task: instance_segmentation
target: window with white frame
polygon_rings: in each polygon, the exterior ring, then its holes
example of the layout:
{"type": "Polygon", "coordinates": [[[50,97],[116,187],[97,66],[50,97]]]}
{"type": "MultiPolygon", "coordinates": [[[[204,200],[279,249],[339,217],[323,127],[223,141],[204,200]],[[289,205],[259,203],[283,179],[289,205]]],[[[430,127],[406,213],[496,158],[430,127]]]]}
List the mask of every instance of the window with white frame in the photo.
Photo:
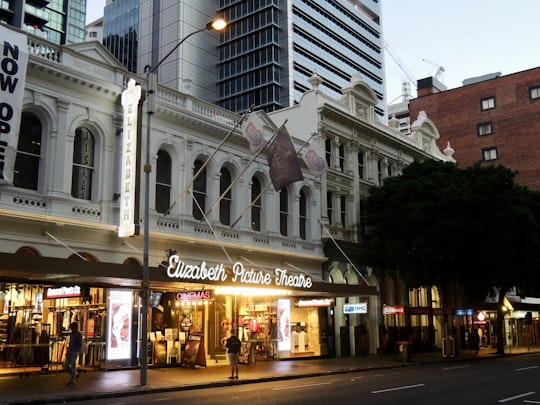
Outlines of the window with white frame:
{"type": "Polygon", "coordinates": [[[23,112],[22,114],[19,135],[17,150],[14,169],[13,186],[33,190],[38,190],[38,183],[41,153],[42,124],[38,117],[31,113],[23,112]]]}
{"type": "Polygon", "coordinates": [[[536,87],[531,87],[529,90],[530,98],[531,100],[538,99],[540,98],[540,86],[534,86],[536,87]]]}
{"type": "Polygon", "coordinates": [[[493,109],[495,108],[495,97],[486,97],[488,98],[483,98],[481,101],[481,110],[483,111],[493,109]]]}
{"type": "Polygon", "coordinates": [[[339,164],[341,172],[344,172],[345,170],[345,146],[342,144],[340,144],[339,147],[339,164]]]}
{"type": "Polygon", "coordinates": [[[280,233],[283,237],[288,235],[288,193],[286,188],[280,190],[280,233]]]}
{"type": "Polygon", "coordinates": [[[251,185],[251,199],[252,203],[251,210],[251,226],[253,230],[257,231],[261,231],[261,214],[262,208],[261,195],[261,182],[257,177],[253,177],[251,185]]]}
{"type": "MultiPolygon", "coordinates": [[[[204,219],[204,212],[206,204],[207,186],[206,171],[206,167],[201,172],[195,179],[193,183],[193,203],[192,214],[195,219],[200,220],[204,219]]],[[[204,164],[201,160],[197,159],[194,163],[193,172],[194,177],[197,174],[204,164]]]]}
{"type": "Polygon", "coordinates": [[[493,133],[492,123],[490,122],[484,122],[486,123],[481,123],[477,125],[477,132],[478,136],[482,136],[489,135],[493,133]]]}
{"type": "Polygon", "coordinates": [[[495,147],[491,147],[493,148],[487,148],[482,150],[482,157],[483,161],[490,161],[497,160],[498,158],[497,148],[495,147]]]}
{"type": "Polygon", "coordinates": [[[331,191],[327,191],[327,216],[329,225],[332,225],[333,221],[332,216],[333,218],[333,194],[331,191]]]}
{"type": "Polygon", "coordinates": [[[340,197],[340,216],[341,224],[343,228],[346,228],[347,224],[347,219],[346,200],[346,196],[342,195],[340,197]]]}
{"type": "Polygon", "coordinates": [[[358,153],[358,171],[359,179],[364,179],[365,177],[365,152],[361,151],[359,152],[358,153]]]}
{"type": "Polygon", "coordinates": [[[299,230],[300,236],[302,240],[306,240],[307,236],[307,199],[305,191],[301,189],[300,193],[299,206],[299,230]]]}
{"type": "Polygon", "coordinates": [[[327,164],[329,168],[332,167],[331,163],[332,149],[332,145],[331,140],[327,138],[325,141],[325,153],[327,164]]]}
{"type": "Polygon", "coordinates": [[[94,170],[94,160],[95,142],[93,134],[88,129],[83,127],[78,127],[75,132],[73,155],[73,161],[72,184],[71,194],[75,198],[87,200],[91,200],[92,181],[94,170]]]}
{"type": "Polygon", "coordinates": [[[156,193],[155,197],[156,211],[160,213],[166,213],[170,206],[170,200],[172,184],[172,163],[170,155],[165,150],[159,150],[158,153],[156,168],[156,193]]]}
{"type": "Polygon", "coordinates": [[[223,195],[220,201],[220,222],[225,225],[230,225],[231,215],[232,196],[232,192],[229,188],[232,182],[231,172],[226,168],[222,168],[220,175],[220,196],[223,195]],[[226,193],[224,192],[229,189],[226,193]]]}

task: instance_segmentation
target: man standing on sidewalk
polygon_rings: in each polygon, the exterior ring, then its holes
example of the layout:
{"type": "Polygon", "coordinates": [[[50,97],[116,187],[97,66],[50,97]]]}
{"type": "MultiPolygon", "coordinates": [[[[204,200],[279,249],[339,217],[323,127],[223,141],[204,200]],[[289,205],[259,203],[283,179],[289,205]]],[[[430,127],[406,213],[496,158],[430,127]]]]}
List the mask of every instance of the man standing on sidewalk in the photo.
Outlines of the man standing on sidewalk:
{"type": "Polygon", "coordinates": [[[79,354],[81,352],[83,344],[82,336],[78,329],[78,323],[73,321],[70,325],[71,332],[67,351],[64,365],[64,369],[70,372],[70,380],[68,383],[69,386],[74,386],[77,375],[77,365],[76,365],[79,354]]]}
{"type": "Polygon", "coordinates": [[[235,331],[232,331],[230,336],[227,340],[225,345],[228,350],[228,356],[229,362],[231,366],[231,376],[229,376],[229,379],[238,379],[238,372],[239,354],[241,346],[241,342],[237,336],[235,331]]]}

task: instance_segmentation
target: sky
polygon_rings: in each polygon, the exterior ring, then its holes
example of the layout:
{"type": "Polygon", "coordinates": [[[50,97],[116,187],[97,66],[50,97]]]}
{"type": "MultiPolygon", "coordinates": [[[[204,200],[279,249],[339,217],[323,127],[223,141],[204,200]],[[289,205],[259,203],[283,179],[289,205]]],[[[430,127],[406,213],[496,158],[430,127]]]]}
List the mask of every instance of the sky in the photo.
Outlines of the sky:
{"type": "MultiPolygon", "coordinates": [[[[540,0],[381,0],[382,11],[383,37],[393,55],[385,51],[387,101],[391,103],[401,101],[402,83],[409,75],[414,79],[411,88],[412,96],[416,95],[415,86],[416,80],[436,75],[440,66],[445,72],[438,79],[449,89],[461,86],[464,79],[497,72],[505,75],[540,66],[540,34],[537,27],[540,14],[540,0]],[[392,55],[399,60],[398,64],[392,55]]],[[[106,0],[87,0],[87,23],[102,16],[106,0]]]]}

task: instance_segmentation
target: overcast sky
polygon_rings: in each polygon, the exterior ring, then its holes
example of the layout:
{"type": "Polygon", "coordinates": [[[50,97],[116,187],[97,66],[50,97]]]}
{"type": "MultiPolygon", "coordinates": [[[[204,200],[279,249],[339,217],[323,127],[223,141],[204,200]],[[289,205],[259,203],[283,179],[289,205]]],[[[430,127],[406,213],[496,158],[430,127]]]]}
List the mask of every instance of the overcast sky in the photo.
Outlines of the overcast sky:
{"type": "MultiPolygon", "coordinates": [[[[381,0],[382,12],[383,36],[399,63],[387,52],[385,52],[387,98],[389,102],[397,102],[401,100],[401,82],[411,76],[416,80],[435,75],[440,67],[444,67],[444,73],[439,79],[449,88],[459,87],[464,79],[500,71],[504,75],[540,66],[540,35],[538,27],[540,23],[540,0],[381,0]]],[[[102,16],[106,0],[87,0],[87,23],[102,16]]],[[[415,81],[411,86],[413,96],[416,96],[415,81]]]]}

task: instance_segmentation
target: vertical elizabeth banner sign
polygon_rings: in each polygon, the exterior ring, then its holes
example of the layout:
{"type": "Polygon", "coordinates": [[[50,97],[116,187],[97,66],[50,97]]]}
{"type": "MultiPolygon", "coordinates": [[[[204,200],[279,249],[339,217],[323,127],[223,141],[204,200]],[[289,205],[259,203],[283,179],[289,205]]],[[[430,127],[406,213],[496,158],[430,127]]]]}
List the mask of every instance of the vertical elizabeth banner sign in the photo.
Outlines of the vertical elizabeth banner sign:
{"type": "Polygon", "coordinates": [[[128,88],[122,94],[123,118],[122,164],[120,214],[120,218],[118,232],[118,237],[128,237],[135,235],[135,207],[137,148],[138,120],[138,106],[142,91],[140,85],[136,85],[132,78],[128,83],[128,88]]]}
{"type": "Polygon", "coordinates": [[[13,184],[13,175],[21,116],[22,104],[24,92],[26,72],[28,59],[27,40],[25,35],[15,32],[0,25],[0,44],[1,48],[0,71],[0,184],[13,184]]]}

